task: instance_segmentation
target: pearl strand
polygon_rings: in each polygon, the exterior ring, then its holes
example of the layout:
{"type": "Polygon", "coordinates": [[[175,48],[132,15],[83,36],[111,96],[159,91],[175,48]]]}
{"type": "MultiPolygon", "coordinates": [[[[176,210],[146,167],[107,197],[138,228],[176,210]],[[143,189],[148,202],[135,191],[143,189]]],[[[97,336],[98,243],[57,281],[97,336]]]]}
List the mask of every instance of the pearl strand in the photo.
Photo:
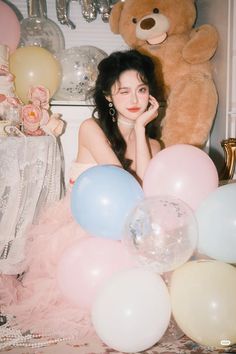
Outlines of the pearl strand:
{"type": "MultiPolygon", "coordinates": [[[[77,336],[63,337],[59,338],[47,339],[41,334],[37,334],[26,332],[24,335],[19,329],[15,329],[12,323],[13,317],[6,315],[7,320],[6,324],[2,325],[0,328],[0,350],[5,348],[14,347],[20,347],[39,348],[65,341],[69,341],[77,339],[77,336]],[[39,342],[33,343],[28,341],[32,341],[34,340],[39,342]],[[39,340],[42,339],[42,341],[39,340]]],[[[45,336],[48,337],[53,337],[53,334],[45,336]]]]}
{"type": "Polygon", "coordinates": [[[16,329],[15,334],[9,334],[2,337],[0,341],[0,349],[2,349],[10,347],[14,347],[39,348],[47,346],[52,344],[56,344],[60,342],[75,340],[76,338],[75,336],[71,337],[66,337],[50,339],[43,339],[43,335],[37,334],[30,334],[24,335],[18,331],[16,329]],[[30,341],[35,340],[39,340],[42,339],[42,341],[39,341],[35,343],[29,342],[30,341]]]}

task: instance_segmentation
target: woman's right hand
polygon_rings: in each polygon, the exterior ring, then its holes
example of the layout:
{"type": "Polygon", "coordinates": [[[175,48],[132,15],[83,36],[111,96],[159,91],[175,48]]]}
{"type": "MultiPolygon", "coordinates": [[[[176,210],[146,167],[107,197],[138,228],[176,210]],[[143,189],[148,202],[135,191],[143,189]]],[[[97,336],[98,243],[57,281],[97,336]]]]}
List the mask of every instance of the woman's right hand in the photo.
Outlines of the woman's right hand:
{"type": "Polygon", "coordinates": [[[149,106],[147,110],[137,118],[135,125],[136,127],[138,126],[142,126],[144,127],[150,122],[157,117],[158,113],[159,104],[156,99],[152,96],[150,94],[149,99],[149,106]]]}

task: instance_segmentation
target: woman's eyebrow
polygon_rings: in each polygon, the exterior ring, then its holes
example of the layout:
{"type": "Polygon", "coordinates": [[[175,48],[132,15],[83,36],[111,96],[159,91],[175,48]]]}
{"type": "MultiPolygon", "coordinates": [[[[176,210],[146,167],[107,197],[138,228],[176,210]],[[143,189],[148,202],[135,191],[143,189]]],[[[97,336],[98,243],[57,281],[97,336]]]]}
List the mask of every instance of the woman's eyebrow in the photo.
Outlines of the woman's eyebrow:
{"type": "Polygon", "coordinates": [[[125,89],[129,89],[131,87],[125,86],[121,86],[123,87],[119,87],[118,90],[125,89]]]}
{"type": "MultiPolygon", "coordinates": [[[[128,86],[121,86],[117,89],[119,90],[124,89],[130,89],[130,87],[128,86]]],[[[146,87],[148,86],[144,83],[140,84],[136,87],[139,88],[144,86],[146,87]]]]}

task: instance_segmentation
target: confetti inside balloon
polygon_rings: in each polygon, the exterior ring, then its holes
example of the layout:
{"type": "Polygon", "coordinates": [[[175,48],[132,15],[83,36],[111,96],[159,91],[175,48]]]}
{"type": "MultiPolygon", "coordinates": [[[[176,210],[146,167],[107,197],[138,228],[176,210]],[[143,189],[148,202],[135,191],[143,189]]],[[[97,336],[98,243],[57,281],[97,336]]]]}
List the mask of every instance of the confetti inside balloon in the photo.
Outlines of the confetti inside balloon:
{"type": "Polygon", "coordinates": [[[157,196],[143,199],[136,206],[130,214],[126,221],[125,232],[123,242],[131,253],[137,256],[140,263],[150,269],[160,273],[171,271],[183,264],[191,257],[196,247],[198,234],[196,221],[192,209],[185,203],[181,200],[171,196],[157,196]]]}
{"type": "Polygon", "coordinates": [[[98,48],[91,46],[82,46],[78,47],[73,47],[63,51],[58,55],[58,59],[61,64],[63,75],[61,85],[54,99],[69,100],[74,100],[83,101],[87,99],[88,94],[90,90],[94,87],[98,72],[97,68],[98,64],[101,60],[107,56],[105,52],[98,48]]]}
{"type": "Polygon", "coordinates": [[[65,46],[65,41],[63,33],[58,25],[53,21],[47,18],[41,17],[31,17],[23,19],[21,23],[21,35],[19,47],[23,47],[36,46],[44,48],[51,52],[53,54],[59,53],[60,51],[64,50],[65,46]]]}

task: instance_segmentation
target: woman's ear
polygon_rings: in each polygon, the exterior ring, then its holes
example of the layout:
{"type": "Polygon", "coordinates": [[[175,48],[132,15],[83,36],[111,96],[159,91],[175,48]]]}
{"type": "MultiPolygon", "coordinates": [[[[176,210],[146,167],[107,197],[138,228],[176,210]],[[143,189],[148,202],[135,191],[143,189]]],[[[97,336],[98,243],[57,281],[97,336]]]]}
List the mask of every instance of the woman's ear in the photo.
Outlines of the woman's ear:
{"type": "Polygon", "coordinates": [[[106,96],[105,97],[108,102],[112,102],[112,99],[110,95],[106,96]]]}

